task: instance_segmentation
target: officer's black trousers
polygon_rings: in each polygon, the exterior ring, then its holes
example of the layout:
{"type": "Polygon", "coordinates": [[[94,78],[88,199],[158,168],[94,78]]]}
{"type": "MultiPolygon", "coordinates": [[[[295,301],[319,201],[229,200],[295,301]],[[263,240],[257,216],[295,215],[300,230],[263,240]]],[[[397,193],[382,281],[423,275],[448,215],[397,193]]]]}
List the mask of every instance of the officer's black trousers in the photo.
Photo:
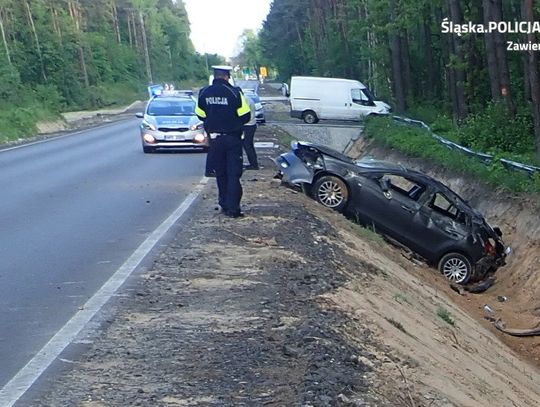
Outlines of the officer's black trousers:
{"type": "Polygon", "coordinates": [[[254,167],[258,167],[258,162],[256,153],[254,145],[254,135],[258,125],[245,125],[244,128],[244,133],[243,146],[250,166],[254,167]]]}
{"type": "Polygon", "coordinates": [[[243,169],[243,160],[242,141],[239,135],[221,135],[211,142],[211,156],[216,175],[219,197],[219,204],[224,211],[234,214],[240,213],[240,203],[242,195],[242,187],[240,181],[243,169]]]}

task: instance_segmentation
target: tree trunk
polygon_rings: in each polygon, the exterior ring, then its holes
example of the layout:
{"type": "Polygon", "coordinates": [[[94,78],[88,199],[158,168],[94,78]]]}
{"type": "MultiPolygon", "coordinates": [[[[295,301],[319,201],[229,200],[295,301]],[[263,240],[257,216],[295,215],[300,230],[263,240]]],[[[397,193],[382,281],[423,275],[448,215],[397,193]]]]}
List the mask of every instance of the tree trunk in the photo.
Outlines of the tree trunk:
{"type": "MultiPolygon", "coordinates": [[[[528,72],[530,91],[532,104],[536,150],[536,155],[539,160],[540,158],[540,82],[538,68],[538,59],[535,51],[530,50],[527,52],[528,58],[528,72]]],[[[530,22],[534,21],[534,13],[533,4],[534,0],[523,0],[521,5],[522,9],[522,13],[524,20],[530,22]]],[[[527,38],[531,43],[535,43],[536,39],[534,33],[528,33],[527,38]]]]}
{"type": "Polygon", "coordinates": [[[60,44],[63,45],[63,37],[61,28],[59,23],[58,14],[56,8],[55,8],[53,3],[50,3],[49,6],[51,14],[51,18],[53,23],[53,28],[59,39],[60,44]]]}
{"type": "Polygon", "coordinates": [[[36,43],[36,49],[38,53],[38,57],[40,61],[41,69],[41,73],[44,80],[46,82],[48,81],[45,69],[45,66],[41,49],[38,35],[35,26],[33,18],[31,11],[30,6],[27,0],[24,0],[24,4],[26,8],[28,20],[36,43]]]}
{"type": "Polygon", "coordinates": [[[143,14],[142,10],[139,10],[139,18],[141,29],[142,38],[144,55],[147,74],[147,77],[150,83],[153,83],[153,79],[150,61],[148,45],[147,40],[145,27],[143,14]]]}
{"type": "MultiPolygon", "coordinates": [[[[503,33],[495,32],[495,44],[496,48],[497,64],[499,67],[499,81],[502,96],[506,102],[508,110],[514,117],[516,113],[516,107],[512,96],[510,82],[510,77],[507,59],[506,56],[506,41],[503,33]]],[[[495,21],[502,21],[502,0],[490,0],[493,2],[492,15],[495,21]]]]}
{"type": "Polygon", "coordinates": [[[0,29],[2,37],[3,43],[5,49],[6,55],[7,60],[10,67],[13,68],[10,52],[5,33],[3,21],[3,10],[0,10],[0,29]]]}
{"type": "MultiPolygon", "coordinates": [[[[463,67],[464,59],[461,45],[457,35],[451,35],[449,38],[449,47],[451,62],[450,60],[451,78],[450,83],[451,89],[450,93],[456,99],[453,100],[454,114],[454,118],[459,121],[464,119],[467,115],[468,110],[465,93],[466,75],[463,67]]],[[[459,25],[462,21],[462,15],[459,0],[447,0],[448,7],[450,15],[450,20],[454,23],[459,25]]]]}
{"type": "Polygon", "coordinates": [[[85,56],[81,38],[78,5],[70,0],[68,3],[70,15],[74,24],[76,33],[77,41],[79,56],[79,62],[82,73],[85,86],[89,88],[90,84],[87,68],[85,56]]]}
{"type": "Polygon", "coordinates": [[[115,32],[117,39],[118,44],[121,44],[121,37],[120,28],[117,10],[116,1],[114,0],[111,3],[111,10],[113,19],[113,23],[115,32]]]}
{"type": "MultiPolygon", "coordinates": [[[[488,33],[484,35],[486,51],[487,67],[490,80],[490,86],[492,99],[495,101],[501,98],[499,77],[500,79],[499,68],[497,62],[497,57],[495,41],[495,33],[488,33]]],[[[492,6],[490,0],[483,0],[484,24],[487,26],[492,19],[492,6]]]]}
{"type": "MultiPolygon", "coordinates": [[[[406,98],[402,74],[403,70],[401,51],[401,41],[397,27],[394,26],[393,31],[389,35],[391,57],[392,67],[393,89],[396,102],[396,111],[399,113],[403,113],[406,109],[406,98]]],[[[395,13],[396,7],[396,0],[391,0],[390,5],[391,11],[390,20],[395,26],[396,22],[396,17],[395,13]]]]}
{"type": "MultiPolygon", "coordinates": [[[[516,107],[511,94],[510,79],[508,64],[506,56],[505,38],[503,33],[495,32],[485,35],[486,48],[486,52],[492,99],[496,101],[504,99],[507,105],[508,110],[513,117],[516,113],[516,107]]],[[[489,21],[493,21],[498,22],[503,20],[502,15],[502,0],[483,0],[484,22],[487,25],[489,21]]]]}
{"type": "Polygon", "coordinates": [[[428,98],[433,99],[436,94],[436,87],[437,75],[435,71],[435,62],[434,58],[431,28],[430,24],[431,22],[431,18],[428,12],[428,17],[424,19],[423,26],[424,42],[425,58],[424,63],[425,61],[426,73],[425,82],[422,87],[425,92],[428,98]]]}
{"type": "Polygon", "coordinates": [[[400,42],[400,53],[402,70],[403,86],[405,99],[410,101],[413,95],[412,92],[413,88],[412,83],[411,67],[409,50],[409,46],[408,35],[405,29],[403,33],[399,38],[400,42]]]}
{"type": "Polygon", "coordinates": [[[127,14],[127,18],[128,32],[130,48],[131,46],[133,49],[134,43],[134,42],[133,38],[135,34],[134,31],[135,31],[133,26],[132,28],[133,23],[132,20],[132,14],[128,12],[127,14]],[[132,35],[132,31],[133,29],[133,33],[132,35]]]}

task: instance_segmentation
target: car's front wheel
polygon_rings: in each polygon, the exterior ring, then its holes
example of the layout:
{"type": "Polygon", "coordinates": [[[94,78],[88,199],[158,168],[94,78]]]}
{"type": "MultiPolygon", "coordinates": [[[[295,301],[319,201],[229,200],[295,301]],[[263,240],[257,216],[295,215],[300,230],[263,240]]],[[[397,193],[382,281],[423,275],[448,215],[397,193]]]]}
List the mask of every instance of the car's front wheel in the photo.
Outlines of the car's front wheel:
{"type": "Polygon", "coordinates": [[[439,270],[446,278],[452,282],[460,284],[466,284],[472,276],[473,268],[470,260],[465,256],[459,253],[448,253],[441,258],[438,265],[439,270]]]}
{"type": "Polygon", "coordinates": [[[343,180],[334,176],[321,176],[315,183],[312,189],[312,193],[314,197],[318,202],[327,207],[335,210],[339,212],[343,211],[347,205],[349,198],[349,192],[347,186],[343,180]]]}

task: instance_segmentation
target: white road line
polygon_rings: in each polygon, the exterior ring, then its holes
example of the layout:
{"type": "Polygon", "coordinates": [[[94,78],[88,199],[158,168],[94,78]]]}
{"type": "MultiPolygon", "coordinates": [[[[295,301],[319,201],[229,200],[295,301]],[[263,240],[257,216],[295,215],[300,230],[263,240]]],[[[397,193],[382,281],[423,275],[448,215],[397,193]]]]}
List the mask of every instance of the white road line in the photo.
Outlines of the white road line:
{"type": "Polygon", "coordinates": [[[133,272],[143,259],[154,247],[157,243],[188,209],[200,194],[209,179],[204,177],[195,188],[180,205],[135,251],[125,262],[86,303],[83,308],[74,315],[30,361],[0,390],[0,407],[12,407],[61,353],[76,337],[85,326],[96,314],[133,272]]]}

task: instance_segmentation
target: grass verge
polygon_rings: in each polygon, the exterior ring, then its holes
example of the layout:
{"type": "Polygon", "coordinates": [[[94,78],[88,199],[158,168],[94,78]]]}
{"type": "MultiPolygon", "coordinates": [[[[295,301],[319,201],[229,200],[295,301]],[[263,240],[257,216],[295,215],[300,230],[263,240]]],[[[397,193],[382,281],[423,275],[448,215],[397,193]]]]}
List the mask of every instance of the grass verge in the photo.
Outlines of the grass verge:
{"type": "Polygon", "coordinates": [[[427,130],[407,125],[397,124],[390,118],[377,117],[367,120],[364,133],[366,137],[374,140],[378,143],[401,152],[409,156],[426,159],[452,171],[472,176],[481,180],[489,185],[513,192],[525,192],[540,195],[540,173],[533,176],[517,171],[507,170],[497,158],[490,164],[485,164],[474,158],[469,157],[458,151],[449,149],[434,139],[427,130]]]}

